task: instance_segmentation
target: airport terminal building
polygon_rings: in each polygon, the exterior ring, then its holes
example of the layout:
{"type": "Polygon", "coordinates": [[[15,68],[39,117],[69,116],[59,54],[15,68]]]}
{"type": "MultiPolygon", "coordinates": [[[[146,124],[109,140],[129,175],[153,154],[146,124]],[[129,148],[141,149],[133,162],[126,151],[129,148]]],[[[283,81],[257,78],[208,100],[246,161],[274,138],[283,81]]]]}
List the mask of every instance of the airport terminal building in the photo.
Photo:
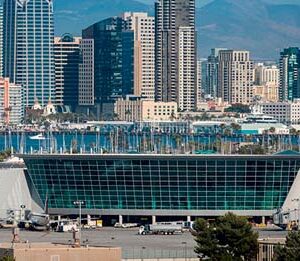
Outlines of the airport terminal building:
{"type": "Polygon", "coordinates": [[[78,210],[72,202],[80,200],[84,202],[82,213],[90,215],[115,216],[158,216],[185,216],[189,218],[203,216],[218,216],[230,211],[239,215],[260,217],[271,216],[275,209],[282,207],[297,176],[300,168],[300,154],[282,154],[264,156],[218,155],[170,155],[112,154],[70,155],[23,155],[29,176],[42,202],[48,201],[50,214],[67,215],[78,214],[78,210]]]}

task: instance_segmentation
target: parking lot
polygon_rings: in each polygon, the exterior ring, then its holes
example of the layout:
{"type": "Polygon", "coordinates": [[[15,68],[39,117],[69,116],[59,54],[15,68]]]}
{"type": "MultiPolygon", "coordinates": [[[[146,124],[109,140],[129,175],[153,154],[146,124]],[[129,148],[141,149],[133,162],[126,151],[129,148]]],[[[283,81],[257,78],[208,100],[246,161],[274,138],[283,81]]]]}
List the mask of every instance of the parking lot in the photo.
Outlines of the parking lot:
{"type": "MultiPolygon", "coordinates": [[[[188,232],[176,235],[145,235],[147,236],[138,235],[138,229],[125,229],[103,228],[99,230],[82,230],[82,238],[84,243],[93,246],[109,246],[122,247],[123,254],[123,258],[174,258],[195,257],[194,251],[193,251],[195,244],[193,236],[188,232]]],[[[22,241],[37,242],[47,242],[69,244],[72,242],[72,233],[41,232],[20,231],[20,237],[22,241]]],[[[260,238],[282,238],[286,236],[287,232],[283,231],[260,230],[259,232],[260,238]]],[[[2,229],[0,232],[0,243],[6,242],[10,242],[12,238],[10,229],[6,230],[2,229]]]]}

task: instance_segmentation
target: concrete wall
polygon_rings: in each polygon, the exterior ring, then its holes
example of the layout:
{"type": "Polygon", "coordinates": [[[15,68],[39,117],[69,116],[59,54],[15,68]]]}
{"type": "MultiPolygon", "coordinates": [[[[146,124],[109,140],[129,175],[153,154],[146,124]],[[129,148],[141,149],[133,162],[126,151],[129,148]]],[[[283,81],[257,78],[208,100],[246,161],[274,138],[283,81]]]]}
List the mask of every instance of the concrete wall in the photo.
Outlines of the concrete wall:
{"type": "Polygon", "coordinates": [[[121,261],[121,248],[103,248],[99,247],[81,248],[75,248],[68,246],[64,245],[42,244],[16,244],[12,251],[9,243],[4,245],[0,245],[0,258],[4,256],[13,255],[16,261],[84,261],[121,261]]]}
{"type": "Polygon", "coordinates": [[[0,218],[7,218],[6,211],[9,209],[20,209],[20,205],[25,205],[27,209],[37,212],[42,212],[42,209],[32,199],[29,181],[26,180],[25,174],[23,168],[2,168],[0,167],[0,218]]]}

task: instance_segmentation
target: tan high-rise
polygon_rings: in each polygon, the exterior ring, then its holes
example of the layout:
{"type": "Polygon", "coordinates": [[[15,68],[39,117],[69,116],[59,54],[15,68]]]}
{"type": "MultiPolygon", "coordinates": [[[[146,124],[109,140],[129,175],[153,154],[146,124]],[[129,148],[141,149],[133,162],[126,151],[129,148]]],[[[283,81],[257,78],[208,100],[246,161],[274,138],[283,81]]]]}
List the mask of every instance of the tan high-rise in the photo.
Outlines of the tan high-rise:
{"type": "Polygon", "coordinates": [[[134,31],[134,95],[143,97],[145,99],[150,100],[154,100],[155,96],[155,22],[154,17],[148,16],[148,13],[132,13],[128,12],[123,14],[123,19],[128,22],[128,29],[134,31]]]}
{"type": "Polygon", "coordinates": [[[219,54],[218,84],[218,96],[225,102],[232,104],[248,104],[252,102],[253,94],[253,88],[254,76],[253,63],[250,59],[250,55],[249,51],[222,50],[219,54]]]}
{"type": "Polygon", "coordinates": [[[164,102],[177,102],[178,106],[181,111],[193,111],[196,107],[196,83],[197,79],[196,72],[196,43],[195,20],[195,0],[157,0],[155,5],[156,23],[156,40],[155,52],[156,58],[155,76],[156,100],[164,102]]]}

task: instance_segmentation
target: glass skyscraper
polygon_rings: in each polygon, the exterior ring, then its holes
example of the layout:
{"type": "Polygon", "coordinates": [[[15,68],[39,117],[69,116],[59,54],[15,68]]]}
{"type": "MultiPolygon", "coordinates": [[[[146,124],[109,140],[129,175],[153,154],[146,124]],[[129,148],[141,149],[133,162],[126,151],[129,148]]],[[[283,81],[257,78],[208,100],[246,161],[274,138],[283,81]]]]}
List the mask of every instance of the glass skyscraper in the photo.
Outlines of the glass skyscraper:
{"type": "Polygon", "coordinates": [[[280,80],[279,97],[281,101],[292,101],[300,98],[300,49],[297,47],[292,47],[285,49],[281,52],[280,63],[280,80]]]}
{"type": "MultiPolygon", "coordinates": [[[[94,24],[82,31],[82,39],[85,41],[89,39],[94,41],[94,92],[94,101],[95,105],[99,106],[100,114],[102,115],[106,113],[104,104],[110,104],[117,98],[129,94],[133,94],[134,82],[134,32],[127,29],[127,25],[125,20],[119,17],[112,17],[94,24]]],[[[85,74],[90,73],[85,71],[85,74]]],[[[85,80],[85,79],[81,77],[79,78],[85,80]]]]}
{"type": "Polygon", "coordinates": [[[13,83],[22,84],[24,91],[24,102],[26,107],[31,107],[36,100],[43,106],[47,104],[49,100],[55,101],[55,77],[54,54],[54,33],[53,10],[53,0],[4,0],[3,8],[4,8],[3,36],[4,50],[4,76],[10,78],[13,83]]]}

